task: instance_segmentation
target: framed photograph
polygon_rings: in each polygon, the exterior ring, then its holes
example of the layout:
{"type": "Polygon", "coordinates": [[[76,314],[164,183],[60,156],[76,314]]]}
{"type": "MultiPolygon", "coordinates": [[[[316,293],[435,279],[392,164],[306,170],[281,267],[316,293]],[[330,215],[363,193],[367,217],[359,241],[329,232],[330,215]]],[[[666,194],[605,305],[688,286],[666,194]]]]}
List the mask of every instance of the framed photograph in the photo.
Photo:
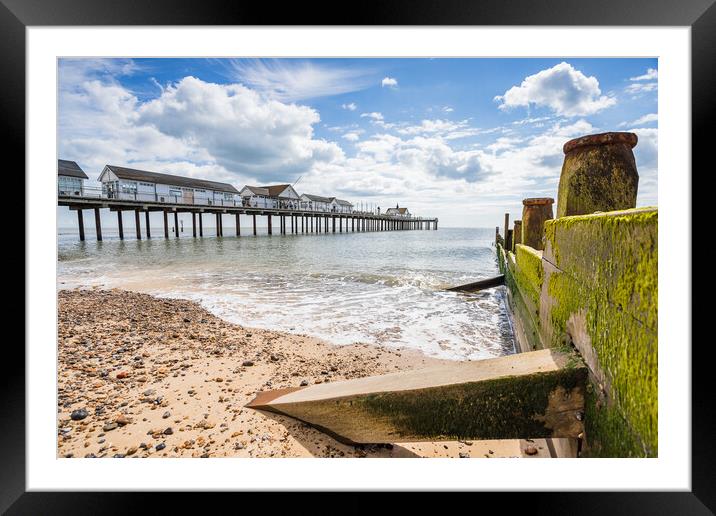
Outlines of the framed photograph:
{"type": "Polygon", "coordinates": [[[3,101],[8,148],[26,148],[17,167],[25,170],[26,340],[9,373],[4,400],[0,509],[11,514],[38,513],[51,502],[58,512],[75,511],[82,498],[98,512],[110,504],[98,491],[534,491],[540,500],[559,495],[563,513],[708,513],[714,508],[711,407],[704,352],[691,342],[691,166],[706,155],[706,124],[713,107],[716,9],[709,0],[675,5],[596,3],[396,3],[365,6],[351,20],[312,18],[313,9],[273,12],[254,6],[116,5],[102,2],[2,0],[3,101]]]}

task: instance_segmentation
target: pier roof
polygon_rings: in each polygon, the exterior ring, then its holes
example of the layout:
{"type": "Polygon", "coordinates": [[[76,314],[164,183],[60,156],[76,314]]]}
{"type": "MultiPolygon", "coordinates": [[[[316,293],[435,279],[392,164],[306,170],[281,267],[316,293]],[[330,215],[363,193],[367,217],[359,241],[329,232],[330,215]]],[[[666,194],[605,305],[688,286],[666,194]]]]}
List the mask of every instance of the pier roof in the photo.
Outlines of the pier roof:
{"type": "Polygon", "coordinates": [[[58,175],[65,176],[74,177],[84,179],[89,179],[85,172],[81,168],[75,161],[73,161],[58,159],[58,175]]]}
{"type": "Polygon", "coordinates": [[[110,165],[106,165],[106,168],[112,171],[118,178],[139,181],[151,182],[183,187],[207,189],[217,191],[238,194],[238,190],[230,184],[206,180],[153,172],[110,165]]]}
{"type": "Polygon", "coordinates": [[[303,194],[303,196],[314,202],[320,202],[329,203],[331,202],[333,198],[331,198],[310,194],[303,194]]]}
{"type": "Polygon", "coordinates": [[[336,203],[341,205],[348,206],[352,206],[352,202],[351,204],[349,201],[338,199],[334,197],[332,200],[335,200],[336,203]]]}

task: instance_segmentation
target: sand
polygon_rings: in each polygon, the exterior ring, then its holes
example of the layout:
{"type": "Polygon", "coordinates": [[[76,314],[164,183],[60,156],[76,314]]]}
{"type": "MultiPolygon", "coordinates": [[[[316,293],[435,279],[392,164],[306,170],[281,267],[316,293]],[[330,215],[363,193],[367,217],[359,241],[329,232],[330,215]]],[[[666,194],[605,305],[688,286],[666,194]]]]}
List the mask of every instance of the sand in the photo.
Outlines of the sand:
{"type": "Polygon", "coordinates": [[[427,357],[416,351],[388,349],[366,344],[336,346],[311,336],[248,328],[218,319],[193,301],[158,298],[125,290],[77,289],[58,292],[58,457],[469,457],[528,456],[520,452],[531,445],[533,456],[549,456],[545,440],[414,443],[356,446],[345,445],[301,422],[285,416],[244,408],[260,391],[354,378],[437,365],[448,361],[427,357]]]}

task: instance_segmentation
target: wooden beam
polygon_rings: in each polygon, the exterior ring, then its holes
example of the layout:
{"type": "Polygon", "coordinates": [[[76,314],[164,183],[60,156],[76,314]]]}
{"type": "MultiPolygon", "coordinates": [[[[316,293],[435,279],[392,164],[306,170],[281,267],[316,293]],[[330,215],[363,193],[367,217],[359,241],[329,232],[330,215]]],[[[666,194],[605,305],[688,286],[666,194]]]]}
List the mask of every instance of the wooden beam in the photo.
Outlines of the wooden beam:
{"type": "Polygon", "coordinates": [[[164,235],[167,240],[169,238],[168,227],[168,216],[167,209],[163,211],[164,231],[164,235]]]}
{"type": "Polygon", "coordinates": [[[202,237],[203,237],[203,213],[201,212],[198,213],[199,225],[199,236],[202,237]]]}
{"type": "Polygon", "coordinates": [[[148,210],[145,213],[146,233],[147,239],[151,239],[150,220],[150,214],[148,210]]]}
{"type": "Polygon", "coordinates": [[[195,239],[197,235],[196,218],[196,212],[192,212],[192,230],[193,236],[195,239]]]}
{"type": "Polygon", "coordinates": [[[175,211],[174,214],[175,233],[175,237],[178,238],[179,238],[179,229],[178,216],[178,212],[175,211]]]}
{"type": "Polygon", "coordinates": [[[283,414],[305,422],[347,443],[385,443],[463,439],[505,439],[559,437],[575,438],[583,432],[584,398],[587,369],[575,355],[546,349],[491,359],[466,362],[331,383],[261,392],[246,407],[283,414]]]}
{"type": "Polygon", "coordinates": [[[505,279],[504,275],[498,275],[498,276],[454,287],[446,289],[449,291],[476,292],[485,289],[491,288],[505,284],[505,279]]]}
{"type": "Polygon", "coordinates": [[[256,236],[257,234],[257,233],[256,214],[252,214],[253,220],[253,235],[256,236]]]}
{"type": "Polygon", "coordinates": [[[236,216],[236,236],[240,236],[240,215],[237,211],[236,216]]]}

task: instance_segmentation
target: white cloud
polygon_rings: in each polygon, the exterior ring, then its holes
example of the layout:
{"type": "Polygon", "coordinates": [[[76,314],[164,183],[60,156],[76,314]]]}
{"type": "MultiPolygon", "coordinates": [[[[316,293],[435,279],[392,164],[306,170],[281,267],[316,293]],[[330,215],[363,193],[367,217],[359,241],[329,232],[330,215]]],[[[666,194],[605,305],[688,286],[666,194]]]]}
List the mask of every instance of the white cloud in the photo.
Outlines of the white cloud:
{"type": "Polygon", "coordinates": [[[389,77],[385,76],[381,82],[381,86],[384,87],[388,86],[389,87],[397,87],[398,83],[398,81],[394,78],[389,77]]]}
{"type": "Polygon", "coordinates": [[[351,131],[346,133],[342,136],[342,137],[347,140],[353,142],[358,141],[360,138],[360,134],[364,131],[351,131]]]}
{"type": "Polygon", "coordinates": [[[238,60],[230,62],[232,78],[274,99],[290,102],[300,100],[342,94],[365,89],[371,85],[373,78],[373,71],[354,67],[344,68],[325,65],[320,65],[306,61],[284,60],[273,60],[267,61],[257,60],[238,60]]]}
{"type": "Polygon", "coordinates": [[[346,110],[353,111],[354,111],[357,109],[357,105],[354,103],[352,102],[347,104],[343,103],[341,107],[346,110]]]}
{"type": "Polygon", "coordinates": [[[568,63],[563,62],[553,67],[541,71],[524,79],[520,86],[514,86],[500,96],[496,96],[495,100],[500,102],[499,108],[503,110],[521,106],[528,108],[532,105],[549,108],[559,115],[568,117],[590,115],[614,105],[617,101],[613,97],[601,95],[598,81],[596,77],[588,77],[568,63]]]}
{"type": "Polygon", "coordinates": [[[359,116],[362,118],[369,118],[375,121],[383,121],[384,119],[383,115],[379,112],[370,112],[366,113],[363,113],[359,116]]]}
{"type": "Polygon", "coordinates": [[[444,106],[441,110],[445,112],[448,113],[455,111],[453,110],[455,109],[449,106],[444,106]]]}
{"type": "Polygon", "coordinates": [[[629,125],[636,126],[645,125],[654,122],[658,122],[658,115],[655,113],[649,113],[651,114],[646,114],[642,116],[637,119],[630,122],[623,122],[619,124],[621,127],[629,125]]]}
{"type": "Polygon", "coordinates": [[[654,91],[656,91],[658,87],[658,83],[654,82],[649,83],[637,82],[638,83],[631,84],[626,87],[625,90],[628,93],[636,95],[654,91]]]}
{"type": "Polygon", "coordinates": [[[628,80],[633,81],[641,81],[656,80],[658,77],[658,73],[657,69],[649,68],[645,74],[639,76],[633,77],[628,80]]]}
{"type": "Polygon", "coordinates": [[[427,119],[421,121],[420,125],[405,125],[395,129],[399,134],[408,135],[416,135],[420,134],[427,135],[438,135],[445,139],[457,139],[480,134],[481,130],[477,128],[471,127],[468,120],[464,120],[456,122],[438,119],[432,120],[427,119]]]}

